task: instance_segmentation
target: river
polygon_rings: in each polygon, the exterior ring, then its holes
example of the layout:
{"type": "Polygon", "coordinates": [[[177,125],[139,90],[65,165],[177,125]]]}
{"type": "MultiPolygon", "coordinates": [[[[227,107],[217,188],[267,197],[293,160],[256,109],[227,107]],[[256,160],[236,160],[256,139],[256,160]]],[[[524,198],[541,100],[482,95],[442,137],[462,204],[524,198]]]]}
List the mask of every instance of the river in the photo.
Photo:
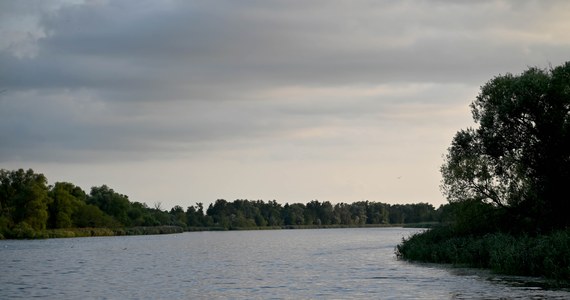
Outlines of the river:
{"type": "Polygon", "coordinates": [[[107,237],[36,240],[0,240],[0,299],[10,299],[39,297],[55,299],[323,299],[536,299],[570,299],[570,290],[545,290],[523,278],[500,276],[483,271],[412,263],[396,260],[394,253],[395,244],[419,229],[389,228],[276,230],[260,231],[194,232],[169,235],[107,237]]]}

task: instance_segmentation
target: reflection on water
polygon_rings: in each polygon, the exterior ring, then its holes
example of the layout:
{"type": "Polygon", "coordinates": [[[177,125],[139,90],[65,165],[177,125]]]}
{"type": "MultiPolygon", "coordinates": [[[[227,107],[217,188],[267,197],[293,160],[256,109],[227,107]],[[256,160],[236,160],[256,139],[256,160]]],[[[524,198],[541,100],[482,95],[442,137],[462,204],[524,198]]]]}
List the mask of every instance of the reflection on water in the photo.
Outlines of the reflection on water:
{"type": "Polygon", "coordinates": [[[397,299],[544,299],[569,299],[570,292],[565,290],[544,290],[538,282],[517,281],[514,277],[502,277],[480,270],[447,268],[437,265],[414,264],[396,260],[393,253],[396,243],[417,230],[398,228],[369,228],[365,229],[336,229],[214,232],[198,232],[170,235],[60,239],[29,241],[0,241],[0,299],[40,297],[57,298],[104,298],[119,299],[130,298],[147,299],[166,298],[170,299],[201,298],[356,298],[397,299]]]}

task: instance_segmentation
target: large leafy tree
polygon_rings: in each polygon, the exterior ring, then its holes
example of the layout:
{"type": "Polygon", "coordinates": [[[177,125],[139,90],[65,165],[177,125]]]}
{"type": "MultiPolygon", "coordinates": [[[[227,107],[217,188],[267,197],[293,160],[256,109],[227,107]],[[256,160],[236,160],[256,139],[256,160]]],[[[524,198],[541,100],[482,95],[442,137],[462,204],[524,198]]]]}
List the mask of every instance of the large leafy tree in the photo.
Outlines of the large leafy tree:
{"type": "Polygon", "coordinates": [[[73,220],[75,216],[75,214],[81,206],[85,205],[86,195],[84,191],[80,188],[71,183],[65,182],[56,182],[50,191],[49,194],[51,201],[48,206],[49,217],[48,222],[48,227],[53,228],[66,228],[74,226],[73,220]]]}
{"type": "Polygon", "coordinates": [[[98,187],[92,187],[90,195],[87,199],[87,203],[97,206],[100,210],[109,215],[113,217],[124,226],[130,226],[130,221],[128,214],[131,204],[127,196],[116,192],[112,189],[105,185],[98,187]]]}
{"type": "Polygon", "coordinates": [[[47,206],[49,202],[47,180],[43,174],[37,174],[31,169],[26,171],[21,169],[14,171],[0,170],[0,218],[4,224],[1,226],[8,227],[24,223],[36,230],[40,230],[45,229],[48,217],[47,206]]]}
{"type": "Polygon", "coordinates": [[[547,70],[532,67],[519,75],[508,74],[496,77],[485,84],[477,98],[471,105],[473,117],[478,127],[459,131],[454,138],[441,170],[443,177],[442,189],[450,202],[475,201],[490,203],[514,213],[538,226],[547,227],[558,227],[570,224],[566,215],[566,208],[570,200],[570,61],[563,65],[547,70]]]}

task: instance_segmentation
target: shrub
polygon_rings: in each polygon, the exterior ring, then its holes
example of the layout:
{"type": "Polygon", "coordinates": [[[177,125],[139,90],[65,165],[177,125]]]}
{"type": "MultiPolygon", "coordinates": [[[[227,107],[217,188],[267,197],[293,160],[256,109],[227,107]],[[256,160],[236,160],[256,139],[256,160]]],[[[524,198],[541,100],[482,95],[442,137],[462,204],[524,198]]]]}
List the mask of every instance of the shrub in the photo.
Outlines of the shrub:
{"type": "Polygon", "coordinates": [[[527,234],[516,235],[503,233],[491,233],[483,236],[469,235],[458,235],[449,227],[438,227],[411,236],[403,240],[396,248],[396,253],[399,258],[415,261],[439,263],[448,263],[456,265],[463,265],[473,267],[490,268],[499,273],[517,275],[542,276],[568,283],[570,276],[570,230],[557,231],[546,235],[531,236],[527,234]]]}

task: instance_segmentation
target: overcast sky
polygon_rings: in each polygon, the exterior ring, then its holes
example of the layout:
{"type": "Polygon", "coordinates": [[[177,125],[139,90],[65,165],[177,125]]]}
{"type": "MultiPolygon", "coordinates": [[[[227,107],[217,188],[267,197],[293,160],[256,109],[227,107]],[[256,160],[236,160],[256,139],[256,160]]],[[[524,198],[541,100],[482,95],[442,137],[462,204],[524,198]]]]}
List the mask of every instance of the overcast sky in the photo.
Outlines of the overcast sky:
{"type": "Polygon", "coordinates": [[[18,1],[4,0],[0,5],[0,169],[31,168],[46,175],[51,184],[57,181],[73,182],[87,191],[93,186],[107,185],[133,200],[153,205],[158,202],[168,209],[177,204],[185,208],[198,202],[208,204],[218,199],[276,200],[283,204],[316,200],[336,203],[366,200],[393,203],[429,202],[436,206],[446,202],[439,190],[442,159],[456,131],[474,125],[468,105],[475,99],[481,85],[499,74],[520,73],[529,66],[548,67],[570,60],[570,1],[185,1],[18,1]]]}

